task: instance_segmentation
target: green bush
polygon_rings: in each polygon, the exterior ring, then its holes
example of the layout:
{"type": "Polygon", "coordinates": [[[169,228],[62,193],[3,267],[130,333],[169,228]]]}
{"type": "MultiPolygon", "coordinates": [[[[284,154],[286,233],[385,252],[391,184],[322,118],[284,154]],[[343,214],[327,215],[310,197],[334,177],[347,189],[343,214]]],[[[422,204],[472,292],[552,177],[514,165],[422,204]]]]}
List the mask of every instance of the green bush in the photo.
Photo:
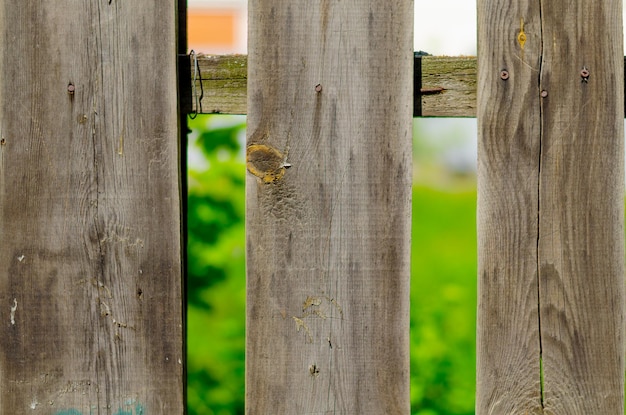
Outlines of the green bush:
{"type": "Polygon", "coordinates": [[[199,117],[189,125],[196,134],[190,136],[188,183],[188,316],[188,415],[231,415],[244,413],[245,267],[245,229],[244,225],[245,203],[244,189],[245,169],[242,154],[242,135],[245,131],[245,126],[241,121],[228,124],[218,124],[222,119],[214,117],[199,117]]]}

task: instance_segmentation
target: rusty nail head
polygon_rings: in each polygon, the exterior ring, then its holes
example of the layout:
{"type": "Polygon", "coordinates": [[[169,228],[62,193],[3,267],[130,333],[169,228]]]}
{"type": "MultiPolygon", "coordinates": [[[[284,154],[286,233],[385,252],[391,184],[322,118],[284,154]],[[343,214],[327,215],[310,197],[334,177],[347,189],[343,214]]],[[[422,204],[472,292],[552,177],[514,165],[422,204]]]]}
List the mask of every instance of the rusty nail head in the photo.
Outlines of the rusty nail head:
{"type": "Polygon", "coordinates": [[[541,97],[545,98],[546,97],[548,96],[548,91],[546,90],[542,90],[541,93],[541,97]]]}
{"type": "Polygon", "coordinates": [[[580,73],[581,77],[584,78],[588,78],[590,75],[590,73],[588,69],[587,68],[583,68],[580,73]]]}
{"type": "Polygon", "coordinates": [[[509,72],[506,70],[502,70],[500,73],[500,78],[503,80],[505,80],[509,79],[509,72]]]}
{"type": "Polygon", "coordinates": [[[317,84],[315,87],[315,91],[319,93],[320,92],[322,91],[322,87],[321,84],[317,84]]]}
{"type": "Polygon", "coordinates": [[[73,94],[75,90],[75,86],[71,83],[70,83],[67,88],[68,93],[73,94]]]}

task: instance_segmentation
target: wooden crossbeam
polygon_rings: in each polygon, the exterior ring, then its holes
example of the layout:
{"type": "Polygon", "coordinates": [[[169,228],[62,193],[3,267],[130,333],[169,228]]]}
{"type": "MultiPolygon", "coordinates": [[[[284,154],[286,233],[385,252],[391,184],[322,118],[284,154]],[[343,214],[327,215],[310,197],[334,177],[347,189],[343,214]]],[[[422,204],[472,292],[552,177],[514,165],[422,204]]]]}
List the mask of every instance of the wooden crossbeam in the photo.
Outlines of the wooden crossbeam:
{"type": "MultiPolygon", "coordinates": [[[[477,68],[476,57],[472,56],[451,57],[423,56],[422,61],[422,86],[420,91],[422,104],[420,117],[476,117],[476,90],[477,68]]],[[[197,71],[193,63],[184,66],[191,69],[190,78],[196,87],[189,92],[193,95],[192,112],[204,114],[247,114],[247,55],[208,55],[198,54],[197,59],[197,71]]],[[[626,74],[626,57],[624,57],[624,66],[626,74]]]]}
{"type": "MultiPolygon", "coordinates": [[[[422,58],[422,86],[421,90],[422,108],[422,117],[476,117],[476,57],[438,57],[426,56],[422,58]]],[[[199,113],[247,114],[247,55],[197,55],[197,66],[191,63],[191,78],[196,88],[191,90],[194,96],[192,110],[199,113]]]]}

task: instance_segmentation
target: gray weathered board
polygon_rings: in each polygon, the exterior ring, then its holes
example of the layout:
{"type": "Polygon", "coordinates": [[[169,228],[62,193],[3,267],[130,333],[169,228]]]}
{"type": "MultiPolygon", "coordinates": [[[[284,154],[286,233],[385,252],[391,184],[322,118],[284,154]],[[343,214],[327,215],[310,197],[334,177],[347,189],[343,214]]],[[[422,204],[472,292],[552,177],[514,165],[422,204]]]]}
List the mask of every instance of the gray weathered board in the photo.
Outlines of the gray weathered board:
{"type": "Polygon", "coordinates": [[[51,2],[0,2],[0,301],[0,414],[180,414],[184,411],[183,386],[180,207],[176,65],[176,9],[172,1],[160,0],[148,2],[63,0],[51,2]]]}
{"type": "Polygon", "coordinates": [[[409,303],[412,149],[412,50],[413,4],[411,0],[384,2],[378,0],[320,1],[250,0],[249,5],[249,45],[247,181],[247,297],[246,412],[250,414],[409,414],[409,303]]]}
{"type": "Polygon", "coordinates": [[[620,0],[522,1],[478,0],[479,51],[478,106],[479,152],[478,175],[478,216],[479,282],[476,414],[546,414],[559,415],[624,414],[624,236],[623,223],[624,185],[622,8],[620,0]]]}
{"type": "MultiPolygon", "coordinates": [[[[476,57],[432,57],[422,57],[422,93],[423,116],[476,117],[476,57]]],[[[197,58],[199,71],[196,71],[195,94],[199,97],[202,91],[202,97],[198,106],[194,99],[193,109],[201,113],[247,114],[247,55],[205,55],[199,54],[197,58]]],[[[404,88],[412,88],[412,78],[404,88]]],[[[194,68],[192,64],[191,79],[194,79],[194,68]]]]}
{"type": "MultiPolygon", "coordinates": [[[[439,56],[423,56],[422,61],[422,80],[421,97],[423,110],[421,117],[476,117],[476,57],[466,56],[455,57],[439,56]]],[[[209,55],[197,54],[197,69],[189,62],[191,70],[189,79],[197,79],[193,82],[195,89],[188,90],[198,99],[193,101],[192,108],[199,113],[212,114],[247,114],[247,55],[209,55]]],[[[626,73],[626,56],[624,62],[624,70],[626,73]]]]}

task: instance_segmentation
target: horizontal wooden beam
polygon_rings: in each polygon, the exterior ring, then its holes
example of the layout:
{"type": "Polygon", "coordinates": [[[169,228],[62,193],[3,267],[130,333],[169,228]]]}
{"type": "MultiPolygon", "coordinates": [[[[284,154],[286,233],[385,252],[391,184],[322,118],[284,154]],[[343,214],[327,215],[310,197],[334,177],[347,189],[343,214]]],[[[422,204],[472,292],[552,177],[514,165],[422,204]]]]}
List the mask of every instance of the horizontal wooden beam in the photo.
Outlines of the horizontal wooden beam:
{"type": "MultiPolygon", "coordinates": [[[[422,77],[421,96],[422,104],[421,115],[428,117],[476,117],[476,57],[440,57],[426,56],[422,58],[422,77]]],[[[193,111],[200,113],[247,114],[247,55],[204,55],[198,54],[197,59],[197,66],[191,62],[191,78],[195,88],[192,89],[193,99],[193,111]]]]}
{"type": "Polygon", "coordinates": [[[192,62],[190,66],[191,70],[192,90],[192,112],[207,114],[213,113],[232,114],[247,114],[247,55],[207,55],[197,54],[197,65],[192,62]]]}
{"type": "MultiPolygon", "coordinates": [[[[425,117],[476,117],[476,90],[477,70],[476,57],[471,56],[451,57],[423,56],[421,60],[421,109],[417,111],[417,115],[425,117]]],[[[209,55],[197,54],[197,61],[181,67],[183,71],[190,67],[190,78],[195,87],[190,92],[193,97],[192,112],[207,114],[215,113],[226,114],[247,114],[247,55],[209,55]]],[[[626,74],[626,56],[624,62],[624,69],[626,74]]]]}

